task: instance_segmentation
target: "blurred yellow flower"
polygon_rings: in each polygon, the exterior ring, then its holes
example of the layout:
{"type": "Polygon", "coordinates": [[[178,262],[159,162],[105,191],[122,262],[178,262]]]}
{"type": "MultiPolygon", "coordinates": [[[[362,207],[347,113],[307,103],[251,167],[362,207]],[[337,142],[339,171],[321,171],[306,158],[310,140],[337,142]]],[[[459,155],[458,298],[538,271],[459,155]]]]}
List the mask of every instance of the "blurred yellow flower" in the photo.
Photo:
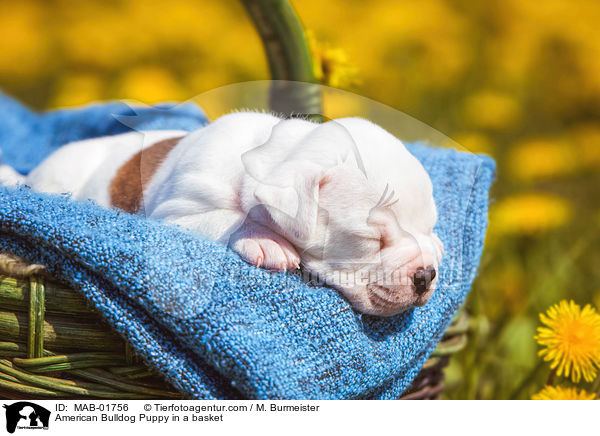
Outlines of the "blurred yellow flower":
{"type": "Polygon", "coordinates": [[[589,393],[584,390],[579,391],[575,388],[568,388],[549,386],[545,386],[541,391],[535,394],[530,398],[533,400],[595,400],[595,393],[589,393]]]}
{"type": "Polygon", "coordinates": [[[165,69],[158,67],[147,67],[145,68],[138,68],[128,71],[122,79],[118,88],[118,94],[119,98],[139,100],[139,101],[150,104],[166,101],[180,101],[186,98],[185,92],[170,73],[165,69]]]}
{"type": "Polygon", "coordinates": [[[466,149],[464,150],[474,153],[483,153],[491,155],[495,154],[494,153],[494,144],[488,136],[481,133],[475,132],[464,132],[453,135],[454,141],[460,145],[466,149]]]}
{"type": "Polygon", "coordinates": [[[557,371],[557,375],[569,377],[575,382],[579,382],[582,375],[585,380],[589,382],[593,381],[597,372],[597,368],[600,364],[600,316],[592,306],[586,305],[583,309],[573,301],[563,300],[549,308],[546,314],[540,314],[540,320],[547,327],[538,327],[535,339],[539,344],[545,347],[537,353],[547,361],[551,361],[550,368],[557,371]]]}
{"type": "Polygon", "coordinates": [[[570,203],[563,199],[554,195],[538,193],[526,193],[511,196],[503,199],[493,205],[490,210],[490,234],[496,236],[508,234],[519,234],[530,235],[558,228],[566,224],[572,216],[572,209],[570,203]]]}
{"type": "Polygon", "coordinates": [[[323,114],[327,117],[331,119],[352,116],[363,116],[365,109],[363,104],[363,100],[359,98],[353,93],[331,88],[325,88],[322,94],[323,114]]]}
{"type": "Polygon", "coordinates": [[[49,50],[51,41],[47,34],[48,28],[44,26],[43,5],[34,3],[22,1],[16,2],[0,2],[0,38],[2,42],[2,48],[0,52],[0,77],[14,75],[22,80],[29,80],[35,76],[45,74],[51,59],[49,50]]]}
{"type": "Polygon", "coordinates": [[[521,116],[521,111],[518,101],[510,95],[490,90],[485,90],[469,96],[464,103],[464,117],[467,122],[476,127],[497,130],[502,130],[514,126],[521,116]]]}
{"type": "Polygon", "coordinates": [[[517,180],[529,181],[542,179],[565,175],[572,173],[577,167],[577,163],[576,150],[567,143],[559,140],[547,139],[533,139],[523,141],[515,145],[509,152],[507,158],[507,165],[510,172],[517,180]]]}
{"type": "Polygon", "coordinates": [[[346,52],[340,48],[335,48],[319,42],[311,30],[306,30],[306,36],[313,60],[313,72],[316,78],[322,83],[333,87],[342,88],[357,84],[357,68],[349,62],[346,52]]]}
{"type": "Polygon", "coordinates": [[[143,49],[137,41],[132,41],[132,38],[138,39],[138,32],[131,31],[134,20],[126,11],[100,7],[96,3],[84,2],[77,2],[65,17],[65,22],[56,28],[56,35],[61,48],[61,53],[71,65],[83,65],[107,69],[117,69],[126,62],[139,56],[139,52],[143,49]]]}
{"type": "Polygon", "coordinates": [[[62,77],[58,83],[51,102],[51,106],[56,107],[73,106],[87,104],[102,99],[104,83],[101,77],[91,74],[77,74],[75,75],[62,77]]]}

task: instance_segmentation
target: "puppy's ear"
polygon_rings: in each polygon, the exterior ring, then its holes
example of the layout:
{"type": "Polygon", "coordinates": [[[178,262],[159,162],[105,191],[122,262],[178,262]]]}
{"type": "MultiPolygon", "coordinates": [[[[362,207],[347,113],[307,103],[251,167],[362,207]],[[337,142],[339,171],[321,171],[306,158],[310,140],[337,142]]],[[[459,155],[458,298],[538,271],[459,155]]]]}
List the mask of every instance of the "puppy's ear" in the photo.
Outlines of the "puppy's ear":
{"type": "Polygon", "coordinates": [[[381,238],[381,249],[391,246],[398,241],[401,235],[400,229],[396,220],[396,217],[391,209],[384,207],[376,207],[371,210],[366,223],[377,228],[381,238]]]}
{"type": "Polygon", "coordinates": [[[256,200],[265,207],[271,218],[281,229],[289,240],[295,243],[299,243],[309,240],[316,226],[317,220],[319,188],[326,179],[323,168],[308,162],[286,162],[257,187],[254,194],[256,200]]]}

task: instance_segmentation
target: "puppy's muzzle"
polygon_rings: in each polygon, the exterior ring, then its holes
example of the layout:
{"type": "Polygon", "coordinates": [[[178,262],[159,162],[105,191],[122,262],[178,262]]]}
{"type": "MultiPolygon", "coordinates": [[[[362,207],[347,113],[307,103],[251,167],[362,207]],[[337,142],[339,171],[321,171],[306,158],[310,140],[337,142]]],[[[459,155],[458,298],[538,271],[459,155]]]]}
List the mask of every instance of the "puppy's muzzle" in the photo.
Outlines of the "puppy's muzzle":
{"type": "Polygon", "coordinates": [[[426,267],[419,267],[408,275],[404,275],[408,283],[395,284],[390,286],[376,283],[371,283],[367,285],[367,291],[369,300],[377,312],[378,315],[389,316],[399,313],[411,307],[422,306],[428,301],[431,294],[432,285],[437,275],[437,272],[434,266],[430,265],[426,267]]]}

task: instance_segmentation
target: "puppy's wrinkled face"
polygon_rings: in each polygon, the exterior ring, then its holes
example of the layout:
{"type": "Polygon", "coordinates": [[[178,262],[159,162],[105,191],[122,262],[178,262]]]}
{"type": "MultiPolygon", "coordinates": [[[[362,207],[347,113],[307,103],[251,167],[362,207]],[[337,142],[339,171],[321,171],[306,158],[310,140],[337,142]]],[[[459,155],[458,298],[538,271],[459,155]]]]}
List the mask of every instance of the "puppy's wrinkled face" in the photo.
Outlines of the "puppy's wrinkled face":
{"type": "Polygon", "coordinates": [[[304,267],[320,281],[338,289],[357,310],[373,315],[390,316],[427,302],[435,290],[443,246],[433,232],[437,217],[431,180],[420,162],[408,152],[401,142],[383,129],[363,119],[350,118],[324,123],[302,136],[292,135],[286,130],[289,122],[295,126],[298,122],[284,121],[274,130],[268,142],[249,153],[243,159],[250,177],[246,209],[264,212],[256,220],[265,224],[294,245],[304,267]],[[284,153],[286,141],[298,137],[291,152],[284,153]]]}
{"type": "Polygon", "coordinates": [[[435,289],[443,248],[442,243],[432,231],[437,215],[428,177],[421,183],[416,183],[409,193],[405,192],[401,198],[393,199],[390,191],[379,192],[366,181],[364,174],[355,169],[337,168],[325,174],[319,185],[317,222],[309,243],[299,252],[304,266],[321,280],[336,288],[361,312],[383,316],[391,316],[415,306],[422,306],[428,301],[435,289]]]}

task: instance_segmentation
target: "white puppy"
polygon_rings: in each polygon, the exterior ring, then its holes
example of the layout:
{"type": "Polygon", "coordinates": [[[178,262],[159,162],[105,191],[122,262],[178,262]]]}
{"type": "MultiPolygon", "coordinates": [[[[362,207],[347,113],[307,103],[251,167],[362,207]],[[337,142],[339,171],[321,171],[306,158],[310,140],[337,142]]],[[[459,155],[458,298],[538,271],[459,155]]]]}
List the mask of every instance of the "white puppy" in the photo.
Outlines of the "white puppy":
{"type": "Polygon", "coordinates": [[[365,313],[388,316],[426,303],[434,291],[438,266],[443,252],[442,244],[432,231],[437,218],[430,179],[421,165],[394,136],[370,122],[359,118],[348,118],[317,124],[298,119],[284,120],[268,114],[245,112],[227,115],[194,132],[168,131],[135,132],[72,143],[57,150],[22,181],[34,190],[57,193],[70,192],[75,199],[92,199],[104,206],[118,208],[180,225],[196,233],[227,244],[250,264],[273,270],[291,270],[303,265],[304,269],[341,291],[354,307],[365,313]]]}

